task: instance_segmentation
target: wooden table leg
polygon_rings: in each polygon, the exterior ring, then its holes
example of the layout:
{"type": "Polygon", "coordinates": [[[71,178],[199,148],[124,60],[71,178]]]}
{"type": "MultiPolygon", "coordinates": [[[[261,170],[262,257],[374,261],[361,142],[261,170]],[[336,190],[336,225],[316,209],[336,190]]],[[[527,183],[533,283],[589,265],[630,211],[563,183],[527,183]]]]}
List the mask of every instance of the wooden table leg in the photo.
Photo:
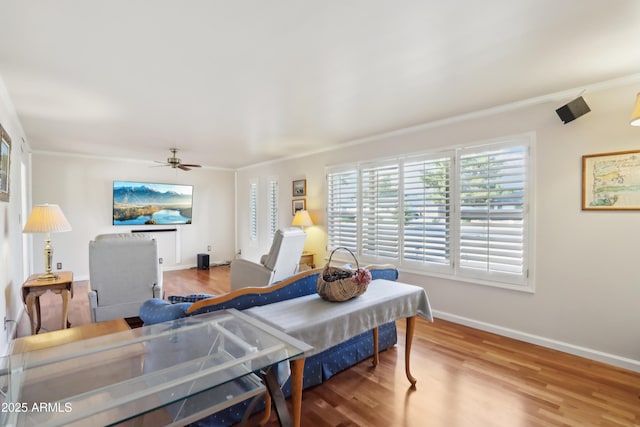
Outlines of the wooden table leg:
{"type": "Polygon", "coordinates": [[[373,331],[373,344],[374,348],[373,357],[373,365],[374,367],[378,365],[379,363],[379,334],[378,327],[374,327],[372,331],[373,331]]]}
{"type": "Polygon", "coordinates": [[[35,294],[29,293],[26,297],[25,304],[26,302],[28,316],[30,321],[31,331],[31,335],[36,335],[36,320],[37,320],[34,316],[34,311],[36,306],[35,302],[36,298],[35,294]]]}
{"type": "Polygon", "coordinates": [[[66,329],[68,326],[68,307],[70,296],[70,291],[67,289],[62,289],[60,292],[62,299],[62,329],[66,329]]]}
{"type": "Polygon", "coordinates": [[[35,295],[35,302],[37,317],[35,334],[36,332],[36,334],[40,332],[42,322],[41,321],[41,307],[40,302],[39,295],[35,295]]]}
{"type": "Polygon", "coordinates": [[[300,427],[301,423],[302,387],[303,389],[303,373],[305,361],[305,358],[300,358],[290,362],[291,368],[292,403],[293,409],[293,427],[300,427]]]}
{"type": "Polygon", "coordinates": [[[414,335],[416,320],[415,316],[406,318],[406,330],[405,353],[405,367],[406,375],[413,388],[417,381],[415,377],[413,377],[410,371],[410,357],[413,335],[414,335]]]}
{"type": "Polygon", "coordinates": [[[271,396],[268,392],[265,395],[265,407],[263,415],[258,422],[258,425],[262,426],[267,424],[271,415],[271,409],[272,403],[271,396]]]}

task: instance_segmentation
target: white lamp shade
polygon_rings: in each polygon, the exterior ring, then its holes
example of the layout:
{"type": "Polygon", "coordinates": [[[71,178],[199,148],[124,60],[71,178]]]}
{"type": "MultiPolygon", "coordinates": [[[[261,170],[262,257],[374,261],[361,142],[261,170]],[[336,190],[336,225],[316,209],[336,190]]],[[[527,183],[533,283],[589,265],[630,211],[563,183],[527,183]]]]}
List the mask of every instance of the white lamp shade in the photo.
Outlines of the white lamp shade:
{"type": "Polygon", "coordinates": [[[630,124],[634,126],[640,126],[640,93],[638,93],[636,100],[635,106],[633,112],[631,116],[630,124]]]}
{"type": "Polygon", "coordinates": [[[54,204],[35,205],[24,227],[23,232],[26,233],[31,233],[64,232],[71,231],[71,226],[67,220],[59,206],[54,204]]]}
{"type": "Polygon", "coordinates": [[[295,215],[292,224],[293,226],[297,226],[304,227],[311,226],[314,224],[313,223],[307,210],[298,210],[295,215]]]}

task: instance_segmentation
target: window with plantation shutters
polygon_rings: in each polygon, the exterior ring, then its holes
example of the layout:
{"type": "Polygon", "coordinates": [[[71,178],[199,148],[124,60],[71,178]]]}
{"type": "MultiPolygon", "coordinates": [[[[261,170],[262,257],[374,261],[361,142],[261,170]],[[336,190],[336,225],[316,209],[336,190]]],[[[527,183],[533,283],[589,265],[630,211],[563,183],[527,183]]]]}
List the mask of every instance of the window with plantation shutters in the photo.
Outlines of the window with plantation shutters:
{"type": "Polygon", "coordinates": [[[460,236],[459,267],[463,273],[485,276],[498,275],[524,276],[526,272],[526,249],[527,206],[525,197],[527,192],[527,167],[528,147],[521,145],[478,150],[461,150],[459,173],[460,199],[459,230],[460,236]]]}
{"type": "Polygon", "coordinates": [[[329,251],[341,245],[355,252],[362,263],[389,262],[407,270],[478,283],[523,290],[533,290],[533,283],[529,271],[532,222],[529,216],[532,191],[530,151],[533,143],[533,135],[523,135],[496,143],[441,151],[329,170],[327,174],[327,210],[329,251]]]}
{"type": "Polygon", "coordinates": [[[270,239],[272,239],[278,227],[278,182],[276,178],[269,178],[268,185],[268,221],[269,235],[270,239]]]}
{"type": "Polygon", "coordinates": [[[361,205],[361,253],[372,257],[397,259],[399,255],[398,239],[400,225],[398,221],[400,212],[398,200],[399,194],[399,164],[391,164],[382,166],[363,168],[361,175],[362,194],[361,205]]]}
{"type": "Polygon", "coordinates": [[[257,214],[258,190],[258,186],[256,182],[250,183],[249,196],[249,230],[250,240],[257,241],[258,237],[258,218],[257,214]]]}
{"type": "Polygon", "coordinates": [[[358,181],[358,172],[355,170],[338,171],[327,173],[327,219],[328,239],[329,251],[338,247],[345,247],[355,252],[357,248],[358,181]]]}
{"type": "Polygon", "coordinates": [[[403,186],[403,209],[404,213],[403,232],[403,260],[410,263],[442,265],[447,267],[451,266],[451,208],[450,204],[452,159],[450,155],[440,157],[409,160],[404,163],[403,186]]]}

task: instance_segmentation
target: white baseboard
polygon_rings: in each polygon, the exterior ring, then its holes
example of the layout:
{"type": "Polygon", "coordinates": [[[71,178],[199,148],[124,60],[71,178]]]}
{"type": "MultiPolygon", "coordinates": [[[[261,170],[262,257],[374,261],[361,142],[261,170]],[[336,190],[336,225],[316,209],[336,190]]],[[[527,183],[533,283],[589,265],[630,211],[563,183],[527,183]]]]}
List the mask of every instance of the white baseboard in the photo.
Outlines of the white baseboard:
{"type": "Polygon", "coordinates": [[[563,342],[519,331],[487,323],[464,317],[444,312],[437,310],[433,310],[434,317],[449,321],[492,333],[560,351],[582,357],[640,373],[640,360],[635,360],[563,342]]]}

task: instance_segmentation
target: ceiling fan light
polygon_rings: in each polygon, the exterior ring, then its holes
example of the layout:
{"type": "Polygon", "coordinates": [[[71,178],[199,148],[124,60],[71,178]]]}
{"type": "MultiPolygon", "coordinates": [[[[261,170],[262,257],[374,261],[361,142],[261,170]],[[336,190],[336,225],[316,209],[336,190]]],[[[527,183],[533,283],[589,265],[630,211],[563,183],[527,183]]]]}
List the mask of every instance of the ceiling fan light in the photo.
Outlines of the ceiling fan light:
{"type": "MultiPolygon", "coordinates": [[[[201,165],[193,164],[183,164],[180,158],[177,158],[176,156],[178,149],[176,148],[170,148],[171,154],[172,152],[172,157],[167,158],[167,160],[164,166],[169,166],[174,169],[177,168],[186,171],[190,171],[194,167],[201,167],[201,165]]],[[[158,162],[161,163],[163,162],[158,162]]]]}

